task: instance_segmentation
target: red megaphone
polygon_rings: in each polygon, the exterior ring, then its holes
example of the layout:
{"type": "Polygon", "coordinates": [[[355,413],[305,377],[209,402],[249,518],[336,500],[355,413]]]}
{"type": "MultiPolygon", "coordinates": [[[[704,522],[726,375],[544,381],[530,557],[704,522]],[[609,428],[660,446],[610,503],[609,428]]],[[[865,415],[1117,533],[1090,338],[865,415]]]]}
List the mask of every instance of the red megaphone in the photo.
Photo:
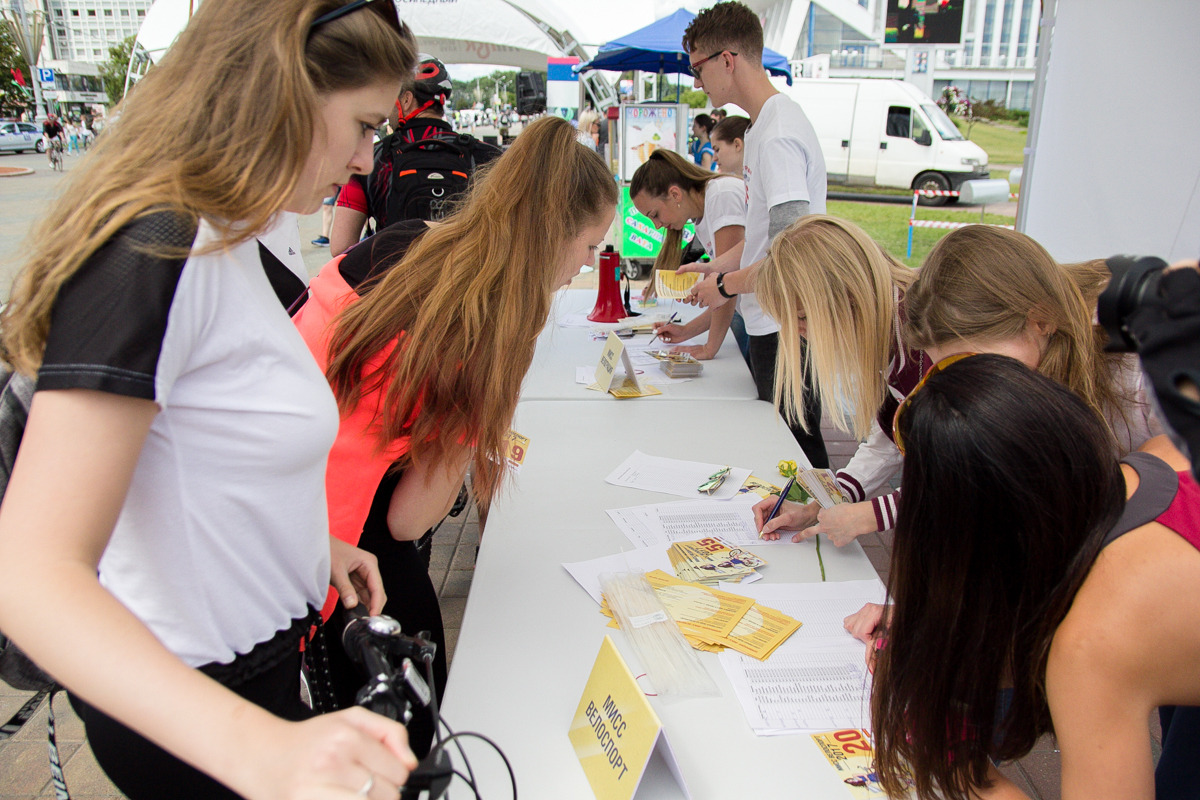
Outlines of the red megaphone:
{"type": "Polygon", "coordinates": [[[599,257],[599,288],[596,304],[587,319],[594,322],[618,322],[626,316],[626,311],[620,296],[619,285],[621,268],[618,254],[611,245],[607,245],[599,257]]]}

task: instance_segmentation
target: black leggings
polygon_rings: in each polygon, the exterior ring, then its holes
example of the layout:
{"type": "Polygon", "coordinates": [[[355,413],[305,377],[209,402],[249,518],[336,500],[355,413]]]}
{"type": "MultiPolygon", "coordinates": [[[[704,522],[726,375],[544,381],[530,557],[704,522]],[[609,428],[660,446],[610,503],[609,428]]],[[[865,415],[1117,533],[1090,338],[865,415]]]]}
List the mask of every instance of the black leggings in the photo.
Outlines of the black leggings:
{"type": "MultiPolygon", "coordinates": [[[[792,434],[814,468],[828,468],[829,460],[820,428],[822,413],[821,399],[814,390],[811,372],[805,375],[803,416],[808,428],[807,432],[797,423],[787,421],[792,434]]],[[[778,348],[778,333],[762,335],[749,335],[750,368],[760,400],[774,402],[774,385],[778,348]]],[[[802,359],[805,345],[802,341],[801,355],[802,359]]]]}
{"type": "MultiPolygon", "coordinates": [[[[383,613],[397,620],[406,634],[428,631],[437,648],[433,669],[439,705],[447,678],[444,629],[438,598],[425,562],[413,542],[393,540],[388,529],[386,518],[390,498],[400,478],[399,472],[385,477],[378,488],[358,546],[377,557],[387,599],[383,613]]],[[[360,667],[352,662],[340,645],[346,619],[339,604],[326,625],[326,638],[333,691],[339,708],[353,706],[357,692],[366,682],[360,667]]],[[[412,721],[407,725],[411,750],[420,757],[426,755],[435,736],[430,710],[414,708],[412,721]]],[[[421,673],[425,677],[424,665],[416,664],[421,673]]]]}
{"type": "MultiPolygon", "coordinates": [[[[168,797],[180,800],[237,800],[240,796],[205,774],[185,763],[134,731],[73,695],[69,695],[70,702],[84,723],[88,740],[98,763],[120,791],[132,800],[157,800],[168,797]]],[[[242,697],[287,720],[298,721],[312,716],[312,712],[301,700],[300,684],[301,658],[299,643],[302,630],[292,630],[269,641],[256,646],[250,653],[237,657],[233,663],[214,669],[200,668],[242,697]],[[262,664],[264,658],[278,663],[262,664]],[[256,674],[243,680],[247,672],[256,674]]]]}

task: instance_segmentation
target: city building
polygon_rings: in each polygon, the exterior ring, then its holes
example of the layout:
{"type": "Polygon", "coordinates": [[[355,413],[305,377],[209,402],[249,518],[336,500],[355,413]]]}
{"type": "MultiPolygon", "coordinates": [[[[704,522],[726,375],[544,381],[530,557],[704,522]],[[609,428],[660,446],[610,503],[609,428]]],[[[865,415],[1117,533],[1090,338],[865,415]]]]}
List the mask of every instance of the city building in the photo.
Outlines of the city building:
{"type": "MultiPolygon", "coordinates": [[[[1013,109],[1030,109],[1036,62],[1041,0],[964,0],[962,42],[956,45],[925,45],[932,57],[920,67],[924,89],[934,95],[953,84],[974,100],[993,100],[1013,109]]],[[[767,46],[799,60],[828,55],[828,77],[913,79],[913,65],[906,63],[905,45],[884,44],[889,0],[745,0],[763,19],[767,46]]],[[[925,0],[906,0],[904,7],[925,5],[925,0]]]]}
{"type": "Polygon", "coordinates": [[[109,60],[109,48],[136,34],[153,0],[23,0],[27,11],[40,10],[45,16],[45,43],[42,58],[50,60],[100,64],[109,60]]]}

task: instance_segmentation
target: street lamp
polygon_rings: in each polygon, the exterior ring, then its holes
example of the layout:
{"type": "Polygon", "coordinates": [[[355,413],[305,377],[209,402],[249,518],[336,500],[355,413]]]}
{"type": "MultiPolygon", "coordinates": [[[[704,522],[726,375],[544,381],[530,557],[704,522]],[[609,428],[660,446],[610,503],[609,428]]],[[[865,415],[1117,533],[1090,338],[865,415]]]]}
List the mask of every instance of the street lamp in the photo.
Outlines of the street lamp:
{"type": "MultiPolygon", "coordinates": [[[[45,24],[45,14],[41,11],[26,12],[22,1],[18,0],[14,6],[11,1],[8,9],[0,13],[12,34],[18,49],[28,65],[32,74],[36,71],[43,39],[45,24]]],[[[35,99],[34,120],[46,108],[41,89],[41,82],[36,74],[31,75],[35,99]]]]}

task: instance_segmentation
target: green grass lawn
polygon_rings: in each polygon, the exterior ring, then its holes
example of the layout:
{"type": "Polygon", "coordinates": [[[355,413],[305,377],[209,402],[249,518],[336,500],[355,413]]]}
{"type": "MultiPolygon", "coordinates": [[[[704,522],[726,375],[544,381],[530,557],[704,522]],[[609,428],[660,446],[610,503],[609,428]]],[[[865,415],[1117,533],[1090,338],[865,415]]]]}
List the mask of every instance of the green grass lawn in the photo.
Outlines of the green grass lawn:
{"type": "MultiPolygon", "coordinates": [[[[1022,165],[1023,161],[1023,151],[1027,136],[1027,129],[991,124],[985,121],[978,121],[973,125],[969,138],[988,153],[990,164],[1022,165]]],[[[963,134],[967,135],[965,124],[957,117],[952,119],[963,134]]],[[[993,170],[993,177],[997,177],[995,170],[993,170]]]]}
{"type": "MultiPolygon", "coordinates": [[[[828,214],[852,221],[864,229],[882,247],[898,260],[911,266],[918,266],[940,238],[951,231],[947,229],[914,228],[913,258],[906,258],[908,223],[912,206],[899,204],[887,205],[830,200],[827,204],[828,214]]],[[[950,210],[946,208],[918,207],[917,219],[974,223],[981,222],[979,210],[950,210]]],[[[1002,215],[984,214],[982,221],[986,223],[1012,225],[1014,219],[1002,215]]]]}

